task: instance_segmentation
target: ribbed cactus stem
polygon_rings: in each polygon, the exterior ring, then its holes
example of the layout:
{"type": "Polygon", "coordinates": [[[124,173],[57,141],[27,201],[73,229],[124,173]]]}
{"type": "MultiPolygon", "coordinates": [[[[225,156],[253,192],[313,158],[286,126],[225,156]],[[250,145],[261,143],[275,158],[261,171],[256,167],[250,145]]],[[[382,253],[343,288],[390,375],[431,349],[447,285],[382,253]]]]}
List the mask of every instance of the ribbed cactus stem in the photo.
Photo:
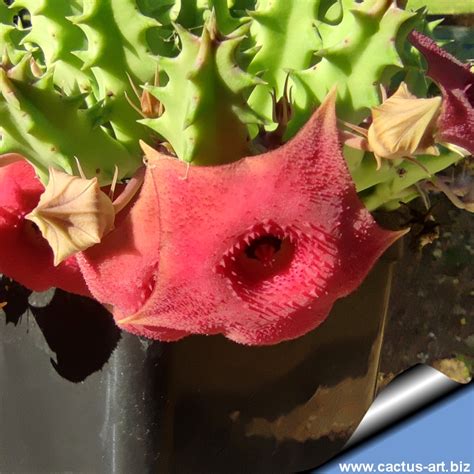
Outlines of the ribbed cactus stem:
{"type": "Polygon", "coordinates": [[[160,134],[165,142],[169,143],[175,155],[180,159],[189,163],[204,165],[220,164],[234,161],[251,153],[249,132],[246,126],[251,123],[262,123],[260,119],[245,102],[245,92],[263,81],[241,70],[234,61],[234,56],[245,31],[245,26],[226,37],[220,33],[214,12],[207,19],[200,37],[195,36],[177,24],[176,31],[179,36],[182,48],[180,54],[173,58],[159,57],[159,69],[167,75],[168,81],[165,86],[147,88],[164,105],[164,113],[159,117],[140,120],[160,134]]]}

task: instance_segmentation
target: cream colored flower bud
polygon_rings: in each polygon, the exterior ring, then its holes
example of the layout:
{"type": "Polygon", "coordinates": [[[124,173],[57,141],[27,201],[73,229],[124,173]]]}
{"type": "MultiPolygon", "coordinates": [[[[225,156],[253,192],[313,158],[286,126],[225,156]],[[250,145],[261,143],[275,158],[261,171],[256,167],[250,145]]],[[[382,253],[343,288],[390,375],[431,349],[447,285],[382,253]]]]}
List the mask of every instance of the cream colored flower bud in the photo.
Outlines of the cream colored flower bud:
{"type": "Polygon", "coordinates": [[[370,150],[374,152],[379,169],[382,159],[392,159],[412,156],[422,154],[438,155],[439,151],[436,147],[434,138],[436,122],[440,112],[442,99],[438,97],[423,99],[418,98],[409,92],[406,84],[402,82],[397,91],[379,106],[372,109],[372,123],[368,131],[368,141],[370,150]]]}
{"type": "Polygon", "coordinates": [[[31,213],[25,217],[37,224],[43,236],[48,242],[53,250],[55,266],[77,252],[84,250],[100,242],[103,236],[113,229],[115,213],[111,199],[100,189],[97,178],[87,179],[76,177],[50,167],[50,178],[37,206],[31,213]]]}

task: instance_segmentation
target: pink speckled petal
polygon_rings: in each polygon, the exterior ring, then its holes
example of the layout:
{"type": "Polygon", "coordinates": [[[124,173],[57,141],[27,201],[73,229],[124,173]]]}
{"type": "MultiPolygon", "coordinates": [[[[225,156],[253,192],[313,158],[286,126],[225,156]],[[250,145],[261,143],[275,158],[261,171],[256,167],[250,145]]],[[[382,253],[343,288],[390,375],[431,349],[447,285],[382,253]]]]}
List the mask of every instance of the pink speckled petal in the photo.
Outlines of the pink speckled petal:
{"type": "Polygon", "coordinates": [[[428,68],[427,75],[437,82],[443,95],[443,102],[442,111],[438,121],[438,141],[452,143],[460,146],[474,154],[474,75],[470,70],[469,66],[460,62],[454,57],[442,49],[431,39],[415,31],[410,34],[410,42],[421,52],[428,62],[428,68]]]}

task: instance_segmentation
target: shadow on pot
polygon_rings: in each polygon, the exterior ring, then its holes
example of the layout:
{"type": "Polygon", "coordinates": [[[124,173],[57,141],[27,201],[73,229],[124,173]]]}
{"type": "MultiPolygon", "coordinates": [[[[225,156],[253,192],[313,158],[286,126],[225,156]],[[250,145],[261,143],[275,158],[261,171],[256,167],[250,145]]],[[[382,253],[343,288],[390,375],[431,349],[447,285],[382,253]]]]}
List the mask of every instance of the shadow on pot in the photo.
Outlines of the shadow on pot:
{"type": "Polygon", "coordinates": [[[55,353],[55,359],[51,357],[51,362],[59,375],[72,382],[81,382],[93,373],[101,369],[109,359],[119,340],[121,332],[114,323],[110,315],[101,304],[87,298],[70,294],[58,289],[40,293],[35,293],[2,275],[0,282],[0,300],[7,303],[3,309],[6,319],[6,324],[18,325],[22,317],[28,319],[32,314],[50,350],[55,353]]]}

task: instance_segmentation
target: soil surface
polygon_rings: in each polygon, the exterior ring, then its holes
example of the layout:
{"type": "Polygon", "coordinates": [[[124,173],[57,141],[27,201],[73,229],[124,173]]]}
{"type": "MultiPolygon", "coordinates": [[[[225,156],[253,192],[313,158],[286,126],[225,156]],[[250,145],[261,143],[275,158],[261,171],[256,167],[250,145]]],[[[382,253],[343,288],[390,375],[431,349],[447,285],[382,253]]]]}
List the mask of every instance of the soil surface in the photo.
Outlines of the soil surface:
{"type": "MultiPolygon", "coordinates": [[[[415,224],[411,233],[403,241],[402,255],[396,267],[380,368],[382,383],[387,382],[396,374],[418,363],[426,363],[433,366],[460,381],[467,382],[474,371],[474,216],[467,212],[458,210],[446,199],[435,200],[432,215],[435,221],[428,219],[425,235],[440,233],[439,237],[421,249],[416,235],[421,233],[422,224],[415,224]]],[[[421,201],[409,205],[414,210],[405,209],[404,213],[427,213],[421,201]]]]}

